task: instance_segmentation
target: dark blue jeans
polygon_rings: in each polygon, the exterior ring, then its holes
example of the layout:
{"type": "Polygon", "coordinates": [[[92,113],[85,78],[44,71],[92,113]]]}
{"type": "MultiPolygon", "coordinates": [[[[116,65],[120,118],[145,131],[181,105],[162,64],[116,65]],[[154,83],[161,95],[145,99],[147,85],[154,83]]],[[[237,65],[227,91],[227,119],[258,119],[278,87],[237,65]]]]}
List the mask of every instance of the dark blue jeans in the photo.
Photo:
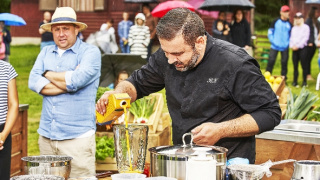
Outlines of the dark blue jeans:
{"type": "MultiPolygon", "coordinates": [[[[287,49],[283,51],[280,51],[281,55],[281,75],[285,77],[286,80],[287,78],[287,72],[288,56],[288,49],[287,49]]],[[[277,55],[279,51],[271,48],[270,50],[268,63],[267,66],[266,71],[269,71],[272,75],[272,71],[277,57],[277,55]]]]}

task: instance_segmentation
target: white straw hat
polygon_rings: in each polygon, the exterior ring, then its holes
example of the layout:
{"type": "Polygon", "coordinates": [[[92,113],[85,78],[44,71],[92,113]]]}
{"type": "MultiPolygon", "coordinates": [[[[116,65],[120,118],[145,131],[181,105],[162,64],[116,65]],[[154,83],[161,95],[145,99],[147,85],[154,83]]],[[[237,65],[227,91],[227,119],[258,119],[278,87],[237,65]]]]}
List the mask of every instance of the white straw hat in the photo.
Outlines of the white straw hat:
{"type": "Polygon", "coordinates": [[[87,26],[86,24],[81,22],[77,22],[77,17],[75,11],[70,7],[57,7],[53,15],[51,23],[47,23],[40,26],[43,29],[47,31],[51,32],[51,26],[55,24],[59,24],[68,23],[74,24],[78,26],[79,26],[79,31],[81,31],[87,28],[87,26]]]}

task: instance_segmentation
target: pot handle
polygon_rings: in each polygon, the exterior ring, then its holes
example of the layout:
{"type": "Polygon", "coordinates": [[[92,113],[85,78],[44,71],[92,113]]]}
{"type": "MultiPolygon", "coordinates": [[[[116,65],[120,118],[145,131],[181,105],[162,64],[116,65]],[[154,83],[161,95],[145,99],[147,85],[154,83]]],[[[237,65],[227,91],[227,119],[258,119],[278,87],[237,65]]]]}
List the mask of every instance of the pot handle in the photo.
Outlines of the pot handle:
{"type": "Polygon", "coordinates": [[[186,147],[187,146],[185,142],[185,136],[190,135],[191,136],[190,145],[191,147],[192,145],[193,139],[193,135],[190,131],[190,133],[187,133],[183,134],[182,139],[183,143],[183,147],[186,147]]]}

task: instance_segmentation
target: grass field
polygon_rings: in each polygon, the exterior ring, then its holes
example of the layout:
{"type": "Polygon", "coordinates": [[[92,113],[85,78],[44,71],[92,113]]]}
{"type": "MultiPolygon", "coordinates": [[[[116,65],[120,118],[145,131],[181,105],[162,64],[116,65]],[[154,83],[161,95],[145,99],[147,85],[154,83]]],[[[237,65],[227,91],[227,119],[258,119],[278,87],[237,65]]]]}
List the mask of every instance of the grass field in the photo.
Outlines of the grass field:
{"type": "MultiPolygon", "coordinates": [[[[28,79],[30,71],[33,65],[40,50],[39,46],[29,45],[23,46],[11,46],[11,52],[10,61],[16,70],[19,75],[17,78],[17,84],[19,95],[19,100],[20,104],[29,104],[28,117],[28,155],[39,155],[39,151],[37,142],[38,136],[37,130],[38,128],[42,105],[42,96],[39,95],[28,89],[28,79]]],[[[288,79],[287,81],[288,87],[292,89],[293,93],[298,94],[300,93],[301,88],[293,88],[291,87],[293,72],[293,67],[291,59],[291,51],[290,53],[288,67],[288,79]]],[[[315,79],[319,72],[317,61],[317,57],[318,49],[313,59],[312,64],[312,75],[315,79]]],[[[280,75],[280,53],[274,68],[273,75],[280,75]]],[[[315,81],[308,82],[308,89],[314,93],[319,94],[319,92],[315,91],[315,81]]],[[[264,72],[265,70],[266,64],[261,63],[262,70],[260,71],[264,72]]],[[[319,106],[320,102],[319,100],[314,106],[319,106]]],[[[299,84],[301,84],[302,79],[300,76],[299,80],[299,84]]],[[[300,74],[302,74],[302,70],[300,68],[300,74]]]]}

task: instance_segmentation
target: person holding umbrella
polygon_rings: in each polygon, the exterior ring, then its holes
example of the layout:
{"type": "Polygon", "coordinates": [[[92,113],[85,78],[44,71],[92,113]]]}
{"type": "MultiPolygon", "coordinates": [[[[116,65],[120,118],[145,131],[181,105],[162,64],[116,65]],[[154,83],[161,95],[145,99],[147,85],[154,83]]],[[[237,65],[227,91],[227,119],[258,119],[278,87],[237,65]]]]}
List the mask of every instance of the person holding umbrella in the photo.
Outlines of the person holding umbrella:
{"type": "Polygon", "coordinates": [[[173,144],[182,144],[182,135],[192,131],[194,144],[223,146],[228,149],[227,158],[230,159],[240,157],[249,159],[250,164],[255,162],[255,135],[272,129],[281,122],[281,110],[275,94],[261,73],[258,62],[246,53],[244,49],[213,37],[206,32],[203,20],[195,13],[185,8],[177,8],[170,11],[159,20],[157,27],[157,36],[161,46],[150,58],[148,63],[132,73],[129,78],[119,83],[114,91],[106,91],[96,104],[96,110],[101,114],[105,114],[109,95],[116,93],[128,93],[133,101],[165,88],[167,103],[172,122],[173,144]]]}
{"type": "Polygon", "coordinates": [[[230,42],[231,42],[230,27],[229,23],[226,20],[226,12],[222,11],[220,11],[218,15],[218,19],[215,21],[214,22],[212,28],[213,37],[215,37],[221,39],[226,40],[230,42]],[[220,29],[217,27],[219,26],[218,22],[221,22],[222,24],[222,28],[220,29]],[[220,38],[223,37],[225,38],[220,38]]]}
{"type": "Polygon", "coordinates": [[[2,38],[5,45],[5,58],[3,60],[7,62],[9,62],[10,49],[10,45],[11,41],[12,41],[10,32],[5,26],[5,25],[4,21],[0,21],[0,32],[2,32],[2,38]]]}
{"type": "Polygon", "coordinates": [[[250,55],[252,55],[252,52],[250,52],[251,40],[251,33],[250,26],[248,22],[245,17],[244,11],[239,9],[237,9],[236,11],[235,9],[233,16],[233,20],[231,24],[230,30],[232,41],[232,43],[236,45],[245,49],[249,54],[250,55]]]}

